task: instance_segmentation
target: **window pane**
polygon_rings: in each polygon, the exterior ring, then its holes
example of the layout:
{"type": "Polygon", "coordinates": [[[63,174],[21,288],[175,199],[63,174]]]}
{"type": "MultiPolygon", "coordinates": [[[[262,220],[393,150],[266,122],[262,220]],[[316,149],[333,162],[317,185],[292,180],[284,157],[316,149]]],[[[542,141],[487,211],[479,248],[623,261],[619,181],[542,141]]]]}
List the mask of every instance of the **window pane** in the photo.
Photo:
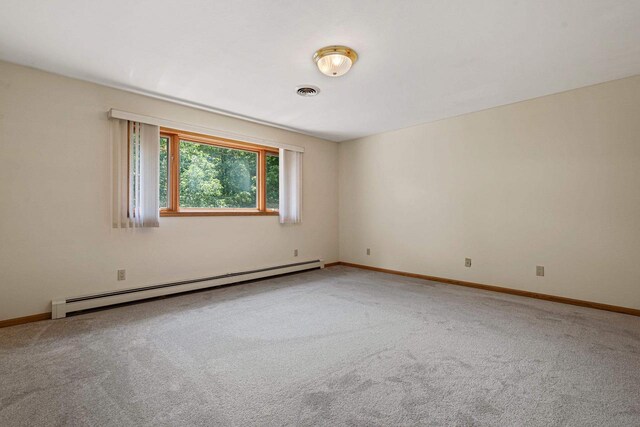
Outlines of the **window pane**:
{"type": "Polygon", "coordinates": [[[267,209],[275,210],[279,209],[279,159],[278,155],[272,154],[267,154],[266,161],[266,205],[267,209]]]}
{"type": "Polygon", "coordinates": [[[247,151],[225,148],[185,141],[180,141],[180,206],[188,208],[257,208],[256,186],[257,170],[257,153],[247,151]]]}
{"type": "Polygon", "coordinates": [[[168,154],[169,138],[165,137],[160,137],[160,158],[159,181],[159,204],[160,208],[166,208],[168,205],[168,159],[169,161],[168,154]]]}

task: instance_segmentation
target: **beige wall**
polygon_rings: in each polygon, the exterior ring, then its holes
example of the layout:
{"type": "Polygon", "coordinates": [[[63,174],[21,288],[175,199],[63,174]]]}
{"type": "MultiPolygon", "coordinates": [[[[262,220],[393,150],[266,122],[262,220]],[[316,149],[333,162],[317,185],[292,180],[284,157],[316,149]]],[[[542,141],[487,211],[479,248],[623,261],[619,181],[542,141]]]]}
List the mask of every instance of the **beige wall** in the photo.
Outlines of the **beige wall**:
{"type": "Polygon", "coordinates": [[[0,62],[0,279],[0,320],[48,311],[53,298],[211,275],[253,267],[321,257],[329,263],[336,260],[496,285],[635,308],[640,308],[640,264],[635,261],[640,244],[640,76],[343,143],[338,144],[14,65],[0,62]],[[303,225],[282,227],[274,217],[162,218],[160,229],[129,231],[110,228],[110,176],[106,111],[112,107],[269,139],[305,147],[303,225]],[[338,258],[338,150],[340,185],[340,237],[338,258]],[[127,268],[127,281],[116,282],[116,269],[127,268]],[[546,266],[546,277],[535,277],[535,265],[546,266]],[[465,256],[474,259],[472,268],[464,268],[465,256]],[[298,258],[291,256],[295,247],[301,252],[298,258]]]}
{"type": "Polygon", "coordinates": [[[52,298],[193,278],[302,260],[322,258],[328,262],[337,261],[338,244],[337,147],[335,143],[218,115],[6,63],[0,61],[0,198],[2,205],[0,217],[0,320],[49,311],[52,298]],[[305,147],[303,225],[281,226],[277,217],[237,217],[161,218],[160,229],[129,231],[112,229],[110,223],[110,179],[107,111],[110,107],[273,140],[305,147]],[[118,268],[127,269],[127,281],[115,281],[118,268]],[[293,258],[294,248],[300,249],[298,258],[293,258]]]}
{"type": "Polygon", "coordinates": [[[347,142],[340,145],[340,260],[410,272],[483,283],[640,309],[640,114],[640,80],[639,76],[347,142]],[[535,277],[535,265],[545,265],[546,277],[535,277]],[[472,268],[464,268],[464,257],[473,258],[472,268]],[[367,247],[372,248],[370,257],[365,252],[367,247]]]}

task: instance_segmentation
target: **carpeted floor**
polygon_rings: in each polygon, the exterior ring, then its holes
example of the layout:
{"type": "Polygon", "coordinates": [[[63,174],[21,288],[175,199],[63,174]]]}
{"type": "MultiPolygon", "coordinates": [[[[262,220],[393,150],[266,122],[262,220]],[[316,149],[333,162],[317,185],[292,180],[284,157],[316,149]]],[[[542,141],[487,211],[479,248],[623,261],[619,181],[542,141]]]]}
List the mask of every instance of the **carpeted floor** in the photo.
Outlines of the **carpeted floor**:
{"type": "Polygon", "coordinates": [[[640,425],[640,318],[619,314],[342,267],[335,267],[253,283],[191,294],[50,321],[0,329],[0,426],[81,425],[103,426],[178,425],[376,425],[625,426],[640,425]]]}

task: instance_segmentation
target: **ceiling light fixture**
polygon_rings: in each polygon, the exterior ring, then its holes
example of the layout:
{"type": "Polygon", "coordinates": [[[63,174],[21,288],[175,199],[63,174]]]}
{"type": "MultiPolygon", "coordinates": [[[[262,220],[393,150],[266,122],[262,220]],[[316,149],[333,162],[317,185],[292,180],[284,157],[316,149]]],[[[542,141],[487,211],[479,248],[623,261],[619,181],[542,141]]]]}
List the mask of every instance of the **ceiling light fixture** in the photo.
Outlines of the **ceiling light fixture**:
{"type": "Polygon", "coordinates": [[[313,58],[321,72],[326,75],[332,77],[338,77],[346,74],[357,60],[358,56],[356,52],[350,48],[345,46],[327,46],[315,52],[313,58]]]}

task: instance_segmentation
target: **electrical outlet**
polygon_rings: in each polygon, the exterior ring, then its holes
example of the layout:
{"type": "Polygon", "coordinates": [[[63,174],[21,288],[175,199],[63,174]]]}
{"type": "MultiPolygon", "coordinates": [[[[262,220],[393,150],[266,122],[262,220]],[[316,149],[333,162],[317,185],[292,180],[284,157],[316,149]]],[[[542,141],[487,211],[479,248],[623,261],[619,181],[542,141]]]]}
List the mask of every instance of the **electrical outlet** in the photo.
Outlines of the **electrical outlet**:
{"type": "Polygon", "coordinates": [[[536,276],[543,276],[545,275],[544,270],[544,266],[536,266],[536,276]]]}
{"type": "Polygon", "coordinates": [[[294,257],[297,257],[298,255],[298,249],[294,249],[294,257]]]}
{"type": "Polygon", "coordinates": [[[122,281],[126,280],[126,270],[122,269],[121,269],[117,271],[117,279],[118,281],[122,281]]]}
{"type": "Polygon", "coordinates": [[[465,258],[465,267],[471,267],[472,263],[472,262],[471,258],[465,258]]]}
{"type": "Polygon", "coordinates": [[[370,248],[367,248],[366,250],[366,254],[369,255],[371,254],[371,252],[370,248]]]}

